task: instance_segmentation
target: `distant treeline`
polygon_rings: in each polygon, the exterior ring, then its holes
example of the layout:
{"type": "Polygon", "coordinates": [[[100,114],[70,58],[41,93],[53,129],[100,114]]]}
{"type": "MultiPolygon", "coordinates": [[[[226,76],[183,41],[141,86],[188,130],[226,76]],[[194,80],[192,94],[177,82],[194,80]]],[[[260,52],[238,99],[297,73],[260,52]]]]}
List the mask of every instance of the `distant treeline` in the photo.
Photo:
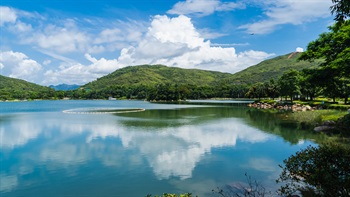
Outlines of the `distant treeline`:
{"type": "Polygon", "coordinates": [[[77,90],[73,91],[67,91],[65,92],[61,91],[57,92],[57,96],[55,97],[61,98],[68,97],[74,99],[106,99],[110,97],[118,99],[129,99],[154,100],[175,101],[179,100],[194,99],[224,98],[243,98],[248,90],[250,88],[246,85],[228,85],[224,84],[217,86],[200,86],[190,85],[164,84],[160,83],[155,85],[148,85],[120,86],[121,85],[110,86],[97,90],[93,90],[86,88],[81,88],[77,90]]]}

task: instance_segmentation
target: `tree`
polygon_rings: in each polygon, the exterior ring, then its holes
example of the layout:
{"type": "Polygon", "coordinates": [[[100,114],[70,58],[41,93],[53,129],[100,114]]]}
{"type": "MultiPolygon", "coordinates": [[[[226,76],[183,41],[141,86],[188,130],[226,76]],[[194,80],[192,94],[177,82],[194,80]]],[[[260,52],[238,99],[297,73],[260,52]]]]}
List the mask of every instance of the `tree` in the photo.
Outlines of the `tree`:
{"type": "Polygon", "coordinates": [[[312,101],[321,91],[321,84],[324,80],[321,78],[317,69],[306,69],[301,72],[300,85],[300,90],[303,97],[307,99],[308,98],[312,101]]]}
{"type": "Polygon", "coordinates": [[[280,92],[281,96],[289,96],[292,102],[293,102],[293,97],[300,94],[299,78],[300,76],[298,71],[294,70],[292,70],[285,72],[280,78],[278,82],[278,83],[280,87],[280,92]]]}
{"type": "Polygon", "coordinates": [[[332,196],[341,197],[350,196],[350,167],[349,163],[350,159],[350,151],[349,147],[338,145],[325,145],[318,147],[314,147],[310,146],[305,149],[298,152],[284,161],[284,167],[280,166],[283,169],[277,182],[285,182],[286,184],[280,187],[279,192],[280,194],[289,196],[299,192],[304,195],[313,196],[332,196]]]}
{"type": "Polygon", "coordinates": [[[249,89],[248,91],[245,95],[246,97],[253,98],[257,98],[259,99],[265,97],[266,95],[267,87],[266,89],[265,84],[260,82],[260,83],[253,84],[249,89]]]}
{"type": "Polygon", "coordinates": [[[350,1],[348,0],[332,0],[332,4],[333,3],[335,4],[330,7],[331,13],[336,15],[334,20],[335,20],[341,23],[345,21],[347,17],[350,17],[350,1]]]}
{"type": "Polygon", "coordinates": [[[337,96],[344,98],[346,103],[348,97],[350,96],[347,90],[348,85],[347,81],[350,81],[350,21],[348,20],[340,24],[339,22],[329,28],[331,32],[324,33],[320,35],[318,39],[309,43],[307,49],[298,59],[312,61],[316,59],[323,59],[324,61],[320,64],[320,68],[317,70],[322,76],[323,87],[327,93],[333,92],[332,93],[333,100],[337,96]]]}
{"type": "Polygon", "coordinates": [[[267,83],[266,87],[267,85],[267,94],[270,98],[275,99],[277,96],[278,98],[279,92],[279,87],[277,83],[276,83],[274,79],[269,79],[271,80],[267,83]]]}

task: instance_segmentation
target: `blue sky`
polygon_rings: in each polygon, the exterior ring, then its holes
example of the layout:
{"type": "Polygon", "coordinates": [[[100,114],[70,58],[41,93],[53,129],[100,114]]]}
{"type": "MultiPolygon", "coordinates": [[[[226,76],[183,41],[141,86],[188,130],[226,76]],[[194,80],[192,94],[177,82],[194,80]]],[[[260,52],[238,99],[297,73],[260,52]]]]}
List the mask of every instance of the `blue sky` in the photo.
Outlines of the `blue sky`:
{"type": "Polygon", "coordinates": [[[6,0],[0,0],[0,25],[1,29],[0,40],[0,67],[2,75],[26,80],[43,85],[54,85],[63,83],[74,84],[85,84],[125,66],[129,66],[145,64],[163,64],[169,66],[200,69],[234,73],[256,64],[266,59],[296,51],[302,51],[310,41],[314,40],[333,23],[333,18],[330,13],[331,0],[174,0],[130,0],[126,1],[116,0],[81,0],[24,0],[20,1],[6,0]]]}

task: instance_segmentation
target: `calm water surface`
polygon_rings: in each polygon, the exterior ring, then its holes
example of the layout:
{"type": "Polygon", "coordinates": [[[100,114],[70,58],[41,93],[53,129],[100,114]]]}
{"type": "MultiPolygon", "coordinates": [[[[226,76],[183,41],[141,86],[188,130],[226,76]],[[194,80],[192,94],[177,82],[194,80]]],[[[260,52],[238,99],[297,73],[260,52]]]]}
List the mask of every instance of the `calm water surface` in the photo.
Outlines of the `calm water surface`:
{"type": "Polygon", "coordinates": [[[246,181],[245,172],[271,190],[276,189],[275,180],[280,172],[278,164],[295,152],[313,143],[315,137],[311,132],[301,130],[294,124],[278,122],[275,118],[242,106],[226,106],[157,104],[140,101],[37,101],[33,102],[0,102],[0,197],[17,196],[34,197],[82,196],[86,197],[107,196],[121,196],[142,197],[148,194],[177,193],[190,192],[201,197],[213,196],[210,190],[227,185],[244,185],[246,181]],[[141,108],[147,109],[142,112],[111,114],[98,114],[64,113],[63,111],[83,112],[102,108],[122,109],[141,108]]]}

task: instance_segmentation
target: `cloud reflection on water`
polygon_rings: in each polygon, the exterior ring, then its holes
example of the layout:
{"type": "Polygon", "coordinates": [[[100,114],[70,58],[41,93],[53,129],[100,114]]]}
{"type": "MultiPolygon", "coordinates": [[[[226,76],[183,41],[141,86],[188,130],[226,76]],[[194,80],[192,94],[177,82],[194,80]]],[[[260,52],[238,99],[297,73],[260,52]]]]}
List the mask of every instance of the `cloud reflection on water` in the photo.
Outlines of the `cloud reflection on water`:
{"type": "Polygon", "coordinates": [[[155,175],[159,180],[177,177],[181,180],[191,178],[193,170],[206,154],[210,154],[213,149],[236,146],[237,141],[252,143],[264,142],[274,137],[244,123],[242,119],[236,118],[216,118],[197,125],[191,121],[181,125],[164,127],[133,127],[122,124],[121,120],[128,118],[105,115],[77,115],[54,113],[48,113],[44,119],[37,116],[15,116],[3,124],[0,124],[2,141],[1,146],[5,151],[5,155],[16,149],[20,149],[16,163],[11,166],[10,174],[4,175],[3,168],[0,173],[4,180],[8,180],[8,184],[0,188],[1,191],[9,191],[18,184],[18,176],[32,173],[32,169],[39,165],[44,165],[51,170],[66,168],[71,170],[80,166],[84,165],[93,160],[98,160],[105,166],[117,168],[137,168],[148,164],[152,168],[155,175]],[[27,169],[20,173],[20,169],[27,169]]]}

